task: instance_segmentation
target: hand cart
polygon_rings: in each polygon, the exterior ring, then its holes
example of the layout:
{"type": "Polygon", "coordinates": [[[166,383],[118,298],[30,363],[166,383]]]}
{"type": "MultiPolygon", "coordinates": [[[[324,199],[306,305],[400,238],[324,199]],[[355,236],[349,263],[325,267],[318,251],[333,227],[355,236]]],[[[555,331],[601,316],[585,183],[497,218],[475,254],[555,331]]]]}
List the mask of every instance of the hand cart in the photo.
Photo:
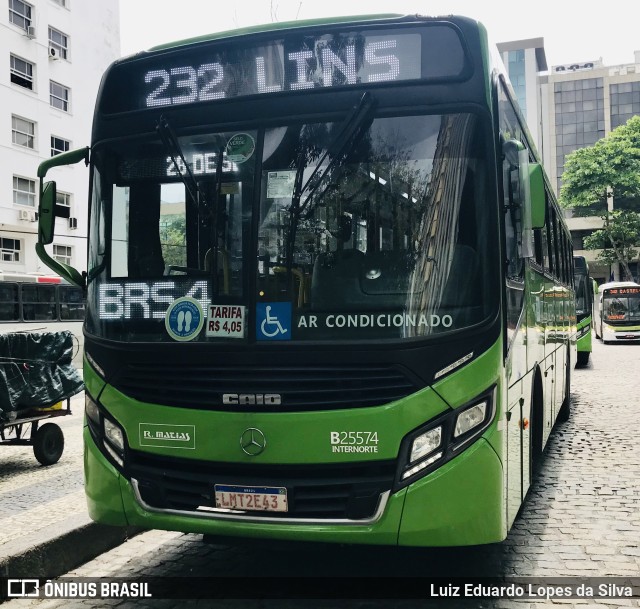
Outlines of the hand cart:
{"type": "Polygon", "coordinates": [[[44,466],[51,465],[59,461],[64,449],[64,436],[61,428],[55,423],[50,422],[40,425],[42,421],[53,418],[72,414],[70,398],[66,398],[66,408],[62,407],[61,401],[48,408],[35,408],[16,413],[16,419],[5,421],[0,421],[0,445],[32,445],[35,457],[44,466]]]}

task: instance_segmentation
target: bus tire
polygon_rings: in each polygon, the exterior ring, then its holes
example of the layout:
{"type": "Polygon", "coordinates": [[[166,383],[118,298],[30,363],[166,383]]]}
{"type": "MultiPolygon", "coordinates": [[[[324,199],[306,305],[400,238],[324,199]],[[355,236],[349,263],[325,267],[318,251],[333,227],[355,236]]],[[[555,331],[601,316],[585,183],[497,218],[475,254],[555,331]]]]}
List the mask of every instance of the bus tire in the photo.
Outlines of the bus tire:
{"type": "Polygon", "coordinates": [[[57,462],[60,458],[64,449],[64,436],[60,427],[53,423],[48,423],[38,428],[33,439],[33,450],[36,458],[43,466],[51,465],[57,462]]]}
{"type": "Polygon", "coordinates": [[[586,352],[582,351],[584,352],[578,352],[577,355],[577,367],[583,367],[587,365],[589,361],[590,357],[590,352],[586,352]]]}
{"type": "Polygon", "coordinates": [[[542,442],[544,422],[543,418],[544,403],[542,379],[539,371],[537,371],[534,381],[532,397],[531,415],[530,448],[530,480],[532,482],[541,460],[543,452],[542,442]]]}
{"type": "Polygon", "coordinates": [[[569,420],[571,411],[571,400],[570,396],[571,382],[571,372],[570,367],[567,361],[566,372],[565,393],[563,402],[560,409],[558,413],[558,421],[562,422],[566,422],[569,420]]]}

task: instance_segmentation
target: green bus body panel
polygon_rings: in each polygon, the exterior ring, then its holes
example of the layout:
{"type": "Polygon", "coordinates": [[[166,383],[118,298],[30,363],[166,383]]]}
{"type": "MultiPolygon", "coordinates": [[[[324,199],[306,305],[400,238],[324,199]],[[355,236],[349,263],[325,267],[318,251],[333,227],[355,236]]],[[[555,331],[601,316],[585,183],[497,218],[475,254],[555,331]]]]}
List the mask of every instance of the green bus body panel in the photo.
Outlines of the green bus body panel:
{"type": "MultiPolygon", "coordinates": [[[[89,364],[84,362],[88,390],[125,429],[129,445],[136,450],[185,458],[244,463],[335,463],[395,459],[404,435],[449,409],[449,405],[462,406],[497,383],[496,370],[500,370],[501,344],[500,339],[489,350],[436,384],[437,389],[426,388],[404,399],[383,407],[336,411],[281,413],[212,412],[147,404],[128,398],[109,385],[104,385],[89,364]],[[377,453],[333,453],[329,438],[332,431],[377,431],[379,440],[377,453]],[[150,425],[193,426],[193,446],[177,448],[175,443],[162,446],[144,446],[149,441],[140,435],[145,423],[150,425]],[[240,434],[253,425],[264,431],[268,444],[264,453],[256,457],[245,455],[240,448],[240,434]]],[[[136,502],[130,482],[122,477],[96,447],[87,429],[85,433],[85,483],[90,516],[99,522],[222,535],[349,543],[421,546],[470,545],[501,541],[506,536],[507,526],[504,503],[503,433],[498,430],[498,423],[503,417],[502,396],[499,390],[496,396],[497,413],[493,422],[483,436],[458,456],[430,474],[392,495],[380,520],[372,524],[337,525],[333,524],[265,524],[147,512],[136,502]]]]}
{"type": "MultiPolygon", "coordinates": [[[[582,336],[577,340],[577,352],[592,352],[592,332],[589,330],[582,336]]],[[[592,323],[592,318],[593,317],[589,316],[579,322],[577,328],[579,334],[582,329],[586,327],[590,327],[592,323]]]]}
{"type": "Polygon", "coordinates": [[[316,524],[242,522],[147,512],[137,503],[130,483],[116,472],[96,447],[87,429],[85,429],[85,467],[92,472],[86,479],[88,511],[92,519],[102,523],[235,537],[278,539],[338,543],[421,546],[474,545],[501,541],[506,535],[506,524],[502,518],[502,469],[499,459],[487,442],[481,440],[457,458],[418,482],[390,496],[384,513],[376,523],[358,525],[316,524]]]}
{"type": "Polygon", "coordinates": [[[117,471],[103,456],[95,445],[86,423],[83,430],[84,448],[84,471],[85,493],[89,515],[94,520],[103,524],[118,526],[125,526],[127,522],[119,485],[120,475],[117,471]]]}
{"type": "Polygon", "coordinates": [[[432,389],[425,389],[407,398],[383,407],[328,411],[277,413],[239,412],[215,412],[156,405],[135,401],[107,385],[101,395],[100,402],[124,428],[128,444],[132,449],[158,454],[190,459],[251,464],[316,463],[337,463],[393,459],[397,457],[401,439],[410,431],[448,409],[446,404],[432,389]],[[332,452],[331,432],[377,432],[378,442],[364,447],[362,452],[332,452]],[[244,431],[251,427],[258,427],[267,438],[267,445],[263,453],[257,456],[246,455],[241,449],[240,438],[244,431]],[[155,429],[170,433],[184,433],[190,436],[184,441],[145,439],[145,432],[153,433],[155,429]]]}
{"type": "Polygon", "coordinates": [[[411,485],[407,491],[398,545],[423,546],[476,545],[504,539],[507,534],[507,524],[504,518],[503,469],[496,453],[484,439],[481,439],[456,459],[446,464],[429,476],[411,485]]]}
{"type": "MultiPolygon", "coordinates": [[[[500,339],[485,352],[434,384],[433,388],[445,401],[453,407],[462,406],[477,397],[479,393],[489,388],[498,381],[497,374],[502,365],[502,340],[500,339]]],[[[449,362],[443,362],[443,367],[449,362]]]]}

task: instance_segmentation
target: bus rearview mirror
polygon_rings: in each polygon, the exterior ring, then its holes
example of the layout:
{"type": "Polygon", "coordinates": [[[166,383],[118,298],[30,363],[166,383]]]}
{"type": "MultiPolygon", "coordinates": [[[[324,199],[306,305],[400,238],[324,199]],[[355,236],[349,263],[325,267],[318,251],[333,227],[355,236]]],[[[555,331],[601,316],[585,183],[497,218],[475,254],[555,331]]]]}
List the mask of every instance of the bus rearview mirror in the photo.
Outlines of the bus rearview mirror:
{"type": "Polygon", "coordinates": [[[55,207],[57,194],[56,181],[50,181],[43,184],[41,188],[38,219],[39,223],[38,229],[39,231],[39,242],[44,245],[48,245],[52,243],[54,238],[55,216],[55,207]]]}
{"type": "Polygon", "coordinates": [[[545,221],[545,191],[542,167],[539,163],[529,163],[529,188],[531,203],[530,207],[531,221],[531,227],[534,229],[540,229],[544,227],[545,221]]]}

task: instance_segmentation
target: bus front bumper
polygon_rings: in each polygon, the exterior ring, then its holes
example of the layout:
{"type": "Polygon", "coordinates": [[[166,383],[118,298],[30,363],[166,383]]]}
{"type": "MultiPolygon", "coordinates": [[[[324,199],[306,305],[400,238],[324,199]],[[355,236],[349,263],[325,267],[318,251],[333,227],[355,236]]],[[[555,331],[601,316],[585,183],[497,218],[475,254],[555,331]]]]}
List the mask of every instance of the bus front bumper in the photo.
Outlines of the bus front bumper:
{"type": "Polygon", "coordinates": [[[440,546],[473,545],[497,542],[505,538],[507,533],[503,487],[503,471],[499,458],[488,442],[481,438],[459,456],[407,487],[390,493],[384,506],[376,518],[369,522],[327,523],[322,521],[274,523],[261,521],[260,517],[228,519],[214,514],[179,513],[145,508],[137,499],[134,486],[104,457],[85,426],[84,435],[85,487],[89,513],[92,519],[105,524],[159,529],[233,537],[358,544],[417,546],[440,546]]]}
{"type": "Polygon", "coordinates": [[[623,342],[640,341],[640,326],[624,327],[617,326],[616,327],[605,324],[603,324],[603,342],[623,342]]]}

